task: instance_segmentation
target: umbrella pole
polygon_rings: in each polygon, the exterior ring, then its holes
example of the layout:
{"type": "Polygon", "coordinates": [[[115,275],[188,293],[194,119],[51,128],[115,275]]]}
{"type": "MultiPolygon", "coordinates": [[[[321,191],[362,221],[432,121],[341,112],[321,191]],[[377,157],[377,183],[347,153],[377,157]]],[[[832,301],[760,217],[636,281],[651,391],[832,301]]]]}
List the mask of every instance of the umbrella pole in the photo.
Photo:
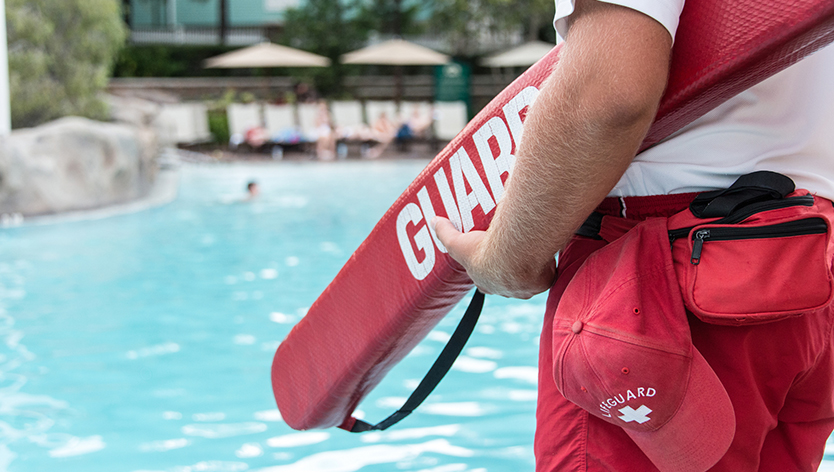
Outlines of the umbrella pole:
{"type": "Polygon", "coordinates": [[[400,65],[394,65],[394,78],[395,84],[394,99],[398,112],[403,95],[403,67],[400,65]]]}
{"type": "Polygon", "coordinates": [[[228,15],[227,0],[219,0],[219,38],[221,47],[226,45],[226,38],[228,31],[228,15]]]}

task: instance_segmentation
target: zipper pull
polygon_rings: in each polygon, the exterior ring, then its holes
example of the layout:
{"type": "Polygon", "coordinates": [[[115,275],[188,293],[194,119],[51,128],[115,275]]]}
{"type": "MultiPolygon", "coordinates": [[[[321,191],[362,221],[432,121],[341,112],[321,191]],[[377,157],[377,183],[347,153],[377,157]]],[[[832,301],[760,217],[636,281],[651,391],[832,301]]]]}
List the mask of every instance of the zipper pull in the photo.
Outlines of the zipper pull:
{"type": "Polygon", "coordinates": [[[691,264],[698,265],[700,262],[701,253],[704,241],[710,237],[710,230],[706,229],[698,230],[694,235],[694,240],[692,253],[691,260],[691,264]]]}

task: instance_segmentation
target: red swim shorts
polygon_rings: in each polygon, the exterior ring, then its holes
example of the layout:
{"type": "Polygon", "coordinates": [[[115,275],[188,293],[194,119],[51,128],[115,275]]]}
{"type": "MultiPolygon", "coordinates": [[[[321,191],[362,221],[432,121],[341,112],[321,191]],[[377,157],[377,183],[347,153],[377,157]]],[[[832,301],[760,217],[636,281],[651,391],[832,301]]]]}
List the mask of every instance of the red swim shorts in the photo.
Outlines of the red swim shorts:
{"type": "MultiPolygon", "coordinates": [[[[736,432],[729,451],[711,470],[733,472],[760,471],[816,471],[822,459],[826,440],[834,428],[834,354],[832,350],[832,324],[834,311],[830,307],[772,323],[748,326],[724,326],[708,324],[689,314],[689,320],[693,342],[721,380],[732,401],[736,416],[736,432]]],[[[598,419],[564,398],[556,388],[552,375],[552,317],[559,299],[569,281],[590,254],[605,245],[606,241],[577,236],[560,255],[558,278],[550,292],[540,344],[537,427],[534,446],[537,472],[602,471],[653,471],[658,470],[621,428],[598,419]]],[[[654,216],[669,216],[686,208],[695,194],[607,199],[597,211],[612,216],[623,216],[623,209],[627,210],[626,218],[640,220],[654,216]]]]}

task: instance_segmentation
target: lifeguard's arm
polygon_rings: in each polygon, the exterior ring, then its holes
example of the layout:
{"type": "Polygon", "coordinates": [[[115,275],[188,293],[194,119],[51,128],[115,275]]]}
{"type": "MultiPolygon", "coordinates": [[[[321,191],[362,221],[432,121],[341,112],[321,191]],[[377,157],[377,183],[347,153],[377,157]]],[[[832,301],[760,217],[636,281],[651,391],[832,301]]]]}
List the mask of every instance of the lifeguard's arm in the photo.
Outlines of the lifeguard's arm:
{"type": "Polygon", "coordinates": [[[463,265],[474,282],[482,291],[509,297],[528,298],[549,288],[555,276],[554,254],[564,248],[574,232],[616,184],[629,165],[653,120],[667,80],[672,39],[666,29],[652,18],[629,8],[591,0],[578,0],[558,64],[543,86],[526,120],[514,170],[489,229],[462,234],[445,218],[437,218],[434,222],[437,234],[453,258],[463,265]]]}

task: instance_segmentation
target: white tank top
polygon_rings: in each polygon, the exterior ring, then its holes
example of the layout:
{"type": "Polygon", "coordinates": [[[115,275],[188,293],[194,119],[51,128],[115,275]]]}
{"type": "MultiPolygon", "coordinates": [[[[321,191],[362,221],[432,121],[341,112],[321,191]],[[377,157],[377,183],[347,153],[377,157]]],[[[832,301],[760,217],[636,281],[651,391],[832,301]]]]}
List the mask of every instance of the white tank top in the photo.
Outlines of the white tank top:
{"type": "MultiPolygon", "coordinates": [[[[811,56],[734,97],[657,145],[638,155],[609,196],[639,196],[694,192],[728,187],[740,175],[759,170],[769,170],[782,173],[792,178],[797,185],[834,201],[834,44],[811,56]]],[[[683,0],[611,0],[616,3],[641,11],[661,22],[673,36],[677,25],[677,15],[672,22],[669,12],[682,10],[683,0]],[[640,5],[650,3],[651,9],[640,5]]],[[[573,12],[573,0],[556,0],[557,14],[554,23],[560,35],[565,34],[563,18],[573,12]]]]}
{"type": "Polygon", "coordinates": [[[829,199],[834,199],[834,45],[828,47],[734,97],[659,144],[637,156],[620,181],[611,192],[611,196],[640,196],[700,191],[727,187],[740,175],[759,170],[777,171],[791,177],[799,188],[807,189],[829,199]]]}

